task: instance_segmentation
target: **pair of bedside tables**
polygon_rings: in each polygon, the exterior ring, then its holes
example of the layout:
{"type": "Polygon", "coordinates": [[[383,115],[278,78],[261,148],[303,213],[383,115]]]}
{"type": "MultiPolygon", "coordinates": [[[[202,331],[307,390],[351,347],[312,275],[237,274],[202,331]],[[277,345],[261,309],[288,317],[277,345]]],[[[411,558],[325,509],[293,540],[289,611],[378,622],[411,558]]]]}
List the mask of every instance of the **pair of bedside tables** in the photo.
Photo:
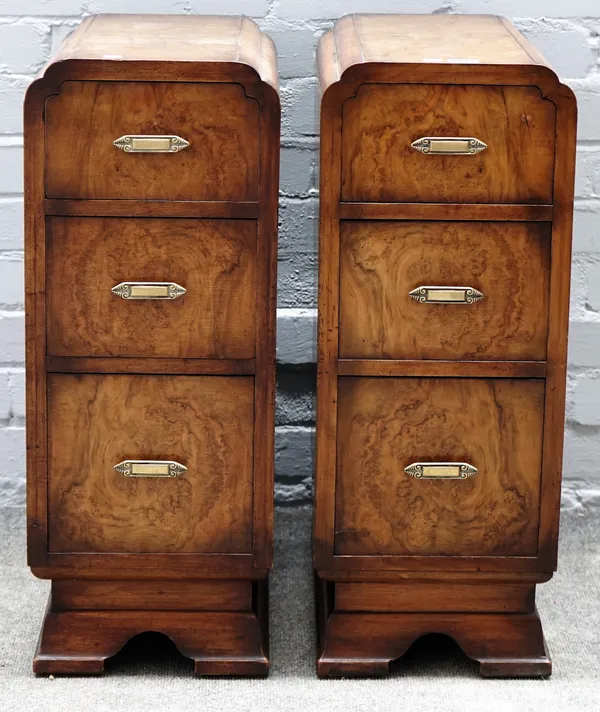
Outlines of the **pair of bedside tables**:
{"type": "MultiPolygon", "coordinates": [[[[576,110],[573,96],[526,40],[503,19],[480,16],[361,16],[344,17],[319,40],[318,58],[321,93],[318,382],[314,550],[320,642],[320,676],[383,674],[417,637],[433,631],[449,634],[491,676],[547,675],[552,671],[535,606],[535,588],[555,571],[563,436],[576,110]]],[[[34,663],[36,673],[97,673],[132,635],[151,629],[168,635],[202,674],[266,675],[268,668],[268,574],[272,561],[277,215],[280,110],[274,45],[251,20],[237,17],[98,16],[83,23],[28,92],[25,105],[28,527],[29,563],[35,575],[52,581],[50,601],[34,663]]]]}

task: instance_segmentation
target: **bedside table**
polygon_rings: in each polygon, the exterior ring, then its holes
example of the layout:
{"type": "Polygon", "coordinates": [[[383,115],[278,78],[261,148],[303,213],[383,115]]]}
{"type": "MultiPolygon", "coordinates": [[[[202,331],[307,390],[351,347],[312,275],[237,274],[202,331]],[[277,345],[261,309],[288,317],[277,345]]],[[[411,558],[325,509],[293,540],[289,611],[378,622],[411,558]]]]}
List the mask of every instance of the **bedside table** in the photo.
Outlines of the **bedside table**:
{"type": "Polygon", "coordinates": [[[280,113],[274,45],[249,18],[234,17],[102,15],[87,19],[63,44],[52,62],[28,90],[25,106],[25,156],[28,530],[29,564],[35,576],[52,580],[51,597],[34,663],[35,673],[95,673],[135,634],[150,630],[167,634],[200,674],[266,675],[268,668],[267,576],[272,562],[276,256],[280,113]]]}
{"type": "Polygon", "coordinates": [[[380,675],[424,633],[443,633],[453,638],[486,676],[544,676],[552,671],[535,605],[535,586],[550,579],[556,565],[564,416],[576,119],[575,99],[532,46],[505,19],[488,16],[355,15],[342,18],[320,40],[318,51],[321,94],[320,249],[316,475],[314,545],[321,650],[318,665],[319,676],[380,675]]]}

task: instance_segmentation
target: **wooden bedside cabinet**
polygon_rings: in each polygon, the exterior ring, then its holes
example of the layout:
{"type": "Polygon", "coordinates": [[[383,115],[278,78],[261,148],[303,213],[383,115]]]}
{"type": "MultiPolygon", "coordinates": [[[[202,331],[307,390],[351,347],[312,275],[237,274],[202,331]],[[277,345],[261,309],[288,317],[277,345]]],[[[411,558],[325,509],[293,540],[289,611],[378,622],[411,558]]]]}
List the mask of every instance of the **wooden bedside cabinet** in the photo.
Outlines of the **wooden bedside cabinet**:
{"type": "Polygon", "coordinates": [[[321,650],[318,665],[319,676],[380,675],[422,634],[443,633],[454,638],[485,676],[544,676],[552,671],[535,605],[535,585],[549,580],[556,567],[564,415],[576,118],[576,101],[538,53],[505,19],[489,16],[356,15],[344,17],[320,39],[318,54],[321,91],[320,248],[316,483],[314,545],[321,650]]]}
{"type": "Polygon", "coordinates": [[[267,576],[272,563],[276,257],[280,111],[274,45],[251,20],[239,17],[101,15],[87,20],[63,44],[54,60],[29,88],[25,104],[28,528],[29,565],[36,576],[52,580],[51,596],[34,663],[35,673],[96,673],[135,634],[150,630],[167,634],[201,674],[265,675],[268,670],[267,576]]]}

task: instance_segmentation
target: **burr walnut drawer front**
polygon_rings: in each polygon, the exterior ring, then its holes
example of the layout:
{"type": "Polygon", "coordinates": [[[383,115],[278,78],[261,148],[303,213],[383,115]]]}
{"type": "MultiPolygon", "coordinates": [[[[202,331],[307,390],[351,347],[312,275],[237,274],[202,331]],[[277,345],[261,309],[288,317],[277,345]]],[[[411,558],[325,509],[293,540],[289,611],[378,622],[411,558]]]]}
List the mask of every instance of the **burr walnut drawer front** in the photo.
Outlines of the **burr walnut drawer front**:
{"type": "Polygon", "coordinates": [[[206,200],[256,201],[258,197],[259,109],[255,100],[246,96],[242,87],[236,84],[68,81],[62,84],[58,94],[47,99],[45,115],[46,138],[45,177],[47,198],[206,200]]]}
{"type": "Polygon", "coordinates": [[[335,551],[337,555],[508,556],[536,556],[537,550],[540,499],[544,389],[542,380],[425,378],[343,378],[339,381],[337,456],[335,551]]]}
{"type": "Polygon", "coordinates": [[[552,203],[553,192],[555,104],[543,99],[537,87],[436,85],[366,84],[344,103],[342,125],[342,169],[341,198],[345,201],[495,203],[552,203]]]}
{"type": "Polygon", "coordinates": [[[47,349],[50,356],[82,356],[217,358],[253,358],[255,353],[256,222],[252,220],[233,220],[52,217],[47,220],[47,349]]]}
{"type": "Polygon", "coordinates": [[[548,318],[551,227],[549,223],[489,222],[426,222],[348,221],[341,224],[339,352],[342,358],[545,360],[548,318]]]}
{"type": "Polygon", "coordinates": [[[78,375],[48,374],[48,473],[49,545],[52,552],[152,553],[251,553],[252,544],[253,437],[254,381],[252,377],[158,376],[142,375],[78,375]]]}

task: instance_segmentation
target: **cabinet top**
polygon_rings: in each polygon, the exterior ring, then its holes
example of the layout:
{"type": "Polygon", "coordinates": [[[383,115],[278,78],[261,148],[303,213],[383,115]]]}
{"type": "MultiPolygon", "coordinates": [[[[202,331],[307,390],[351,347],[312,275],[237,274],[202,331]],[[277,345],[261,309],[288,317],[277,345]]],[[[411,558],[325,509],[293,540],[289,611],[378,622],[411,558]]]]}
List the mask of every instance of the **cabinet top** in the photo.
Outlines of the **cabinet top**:
{"type": "Polygon", "coordinates": [[[514,65],[550,68],[548,64],[535,47],[504,18],[490,15],[447,15],[363,14],[344,16],[336,22],[333,28],[322,36],[319,47],[319,72],[323,90],[341,78],[345,71],[354,66],[367,64],[456,65],[514,65]]]}
{"type": "Polygon", "coordinates": [[[253,20],[242,16],[100,14],[87,18],[61,45],[48,67],[70,60],[141,62],[187,62],[194,63],[211,62],[225,64],[244,64],[253,68],[264,82],[278,89],[276,54],[272,40],[264,34],[253,20]]]}

